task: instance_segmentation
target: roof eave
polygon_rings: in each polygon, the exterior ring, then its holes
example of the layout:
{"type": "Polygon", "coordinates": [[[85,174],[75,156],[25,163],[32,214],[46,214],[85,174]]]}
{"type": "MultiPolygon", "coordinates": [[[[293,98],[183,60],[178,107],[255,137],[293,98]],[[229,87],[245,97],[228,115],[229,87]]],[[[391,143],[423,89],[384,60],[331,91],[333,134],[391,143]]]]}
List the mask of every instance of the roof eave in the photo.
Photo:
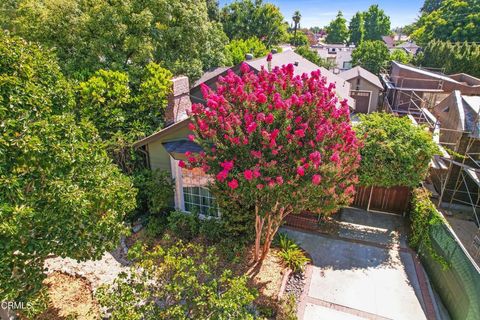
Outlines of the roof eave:
{"type": "Polygon", "coordinates": [[[191,120],[188,116],[188,118],[184,119],[173,124],[161,130],[156,132],[151,135],[137,141],[132,145],[134,148],[138,148],[160,139],[166,135],[185,127],[191,122],[191,120]]]}

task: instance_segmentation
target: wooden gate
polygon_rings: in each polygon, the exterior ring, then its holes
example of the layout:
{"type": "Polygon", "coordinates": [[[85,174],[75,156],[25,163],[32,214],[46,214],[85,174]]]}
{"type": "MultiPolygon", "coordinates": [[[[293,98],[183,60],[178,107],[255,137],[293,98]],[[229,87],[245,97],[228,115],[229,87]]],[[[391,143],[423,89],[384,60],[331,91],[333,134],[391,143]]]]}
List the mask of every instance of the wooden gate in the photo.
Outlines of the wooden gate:
{"type": "Polygon", "coordinates": [[[356,194],[352,206],[358,207],[364,209],[385,212],[403,215],[407,210],[410,199],[410,189],[406,187],[393,187],[389,188],[375,187],[370,187],[356,186],[356,194]]]}
{"type": "Polygon", "coordinates": [[[350,92],[351,97],[356,100],[355,101],[355,111],[358,113],[363,113],[365,114],[369,112],[369,108],[371,97],[371,92],[369,91],[358,90],[354,90],[350,92]]]}

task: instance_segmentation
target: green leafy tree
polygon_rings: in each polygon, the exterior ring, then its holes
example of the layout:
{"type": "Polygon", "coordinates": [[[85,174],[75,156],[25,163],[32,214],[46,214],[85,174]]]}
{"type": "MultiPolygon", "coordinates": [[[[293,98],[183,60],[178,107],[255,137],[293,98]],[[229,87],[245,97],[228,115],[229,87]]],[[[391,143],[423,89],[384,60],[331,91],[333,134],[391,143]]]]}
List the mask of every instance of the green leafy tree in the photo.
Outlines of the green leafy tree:
{"type": "Polygon", "coordinates": [[[402,33],[409,36],[415,31],[417,27],[415,22],[410,24],[409,24],[402,27],[401,28],[402,33]]]}
{"type": "Polygon", "coordinates": [[[388,187],[397,186],[416,187],[427,175],[430,162],[434,154],[438,154],[438,148],[432,138],[431,134],[422,127],[413,125],[408,117],[398,117],[392,114],[382,113],[374,113],[367,115],[361,115],[360,122],[355,128],[357,135],[364,145],[360,151],[362,158],[359,171],[360,184],[366,186],[373,186],[388,187]]]}
{"type": "Polygon", "coordinates": [[[293,46],[309,46],[309,40],[308,36],[304,33],[302,32],[298,32],[296,36],[293,34],[289,34],[289,40],[288,42],[293,46]]]}
{"type": "Polygon", "coordinates": [[[424,13],[416,24],[416,30],[410,35],[414,40],[421,45],[426,45],[429,41],[436,40],[459,42],[467,41],[470,42],[480,42],[480,2],[475,0],[447,0],[442,2],[440,7],[430,13],[424,13]]]}
{"type": "Polygon", "coordinates": [[[465,42],[459,43],[453,43],[446,41],[433,40],[429,42],[415,60],[415,63],[421,66],[437,68],[441,68],[444,72],[449,74],[460,73],[467,73],[473,76],[480,77],[480,64],[477,62],[480,61],[480,46],[475,43],[469,43],[465,42]]]}
{"type": "Polygon", "coordinates": [[[318,53],[314,50],[310,49],[310,47],[306,46],[302,46],[295,49],[295,52],[299,54],[308,60],[319,66],[323,67],[327,69],[331,69],[335,67],[335,63],[326,59],[320,57],[318,53]]]}
{"type": "Polygon", "coordinates": [[[211,21],[219,21],[220,17],[220,13],[219,4],[218,0],[206,0],[207,10],[208,16],[211,21]]]}
{"type": "Polygon", "coordinates": [[[235,277],[230,270],[225,270],[220,266],[216,252],[215,247],[207,247],[192,243],[186,244],[179,242],[165,249],[159,246],[149,250],[138,245],[131,250],[130,257],[136,261],[128,273],[122,273],[115,281],[111,287],[102,287],[97,290],[96,296],[100,304],[111,312],[111,319],[197,319],[201,320],[214,319],[254,319],[248,308],[255,298],[257,293],[247,287],[247,277],[235,277]]]}
{"type": "Polygon", "coordinates": [[[420,10],[424,13],[430,13],[440,8],[442,4],[445,0],[425,0],[423,5],[420,10]]]}
{"type": "Polygon", "coordinates": [[[406,50],[400,49],[394,49],[390,54],[390,60],[400,62],[400,63],[407,64],[411,62],[413,58],[413,55],[410,54],[405,51],[406,50]]]}
{"type": "Polygon", "coordinates": [[[67,75],[84,80],[100,69],[127,71],[133,80],[149,62],[153,61],[161,64],[176,74],[186,74],[194,80],[200,77],[203,71],[224,64],[225,60],[223,49],[228,40],[220,24],[209,19],[206,2],[194,0],[162,0],[154,1],[132,0],[118,1],[96,0],[89,1],[73,0],[22,0],[16,14],[11,31],[24,37],[56,50],[62,69],[67,75]]]}
{"type": "Polygon", "coordinates": [[[95,128],[91,123],[84,121],[78,122],[73,114],[74,101],[72,93],[51,53],[17,38],[13,38],[0,33],[0,222],[0,294],[2,300],[29,301],[42,287],[44,261],[51,254],[80,260],[100,258],[106,250],[111,250],[117,245],[120,237],[126,230],[122,222],[124,215],[134,209],[136,193],[129,179],[121,173],[108,157],[95,128]]]}
{"type": "Polygon", "coordinates": [[[365,30],[363,14],[361,12],[357,12],[352,18],[349,24],[349,42],[354,44],[357,45],[361,43],[363,41],[364,37],[365,30]]]}
{"type": "Polygon", "coordinates": [[[364,21],[365,34],[364,35],[364,40],[381,40],[383,36],[388,35],[392,32],[390,30],[391,26],[390,19],[385,13],[378,5],[371,5],[367,11],[363,13],[364,21]]]}
{"type": "Polygon", "coordinates": [[[0,2],[0,30],[8,30],[12,27],[11,23],[15,16],[16,11],[21,0],[4,0],[0,2]]]}
{"type": "Polygon", "coordinates": [[[388,62],[390,58],[390,54],[387,47],[383,41],[363,41],[352,53],[352,64],[355,66],[359,65],[375,74],[379,74],[382,68],[386,67],[388,62]]]}
{"type": "Polygon", "coordinates": [[[225,48],[228,59],[230,65],[236,65],[245,60],[245,55],[250,52],[255,57],[261,57],[267,55],[269,51],[263,42],[256,38],[257,37],[253,37],[245,40],[243,39],[236,39],[231,41],[225,48]]]}
{"type": "Polygon", "coordinates": [[[326,43],[333,43],[337,44],[344,43],[348,40],[348,31],[346,23],[346,19],[343,16],[342,12],[339,10],[335,19],[331,21],[329,25],[326,28],[327,35],[325,39],[326,43]]]}
{"type": "Polygon", "coordinates": [[[154,63],[150,63],[145,67],[136,84],[130,82],[128,74],[118,71],[99,70],[88,80],[79,84],[77,96],[77,111],[79,115],[95,124],[101,136],[106,142],[108,151],[110,155],[123,171],[130,174],[134,171],[137,158],[131,147],[131,143],[137,139],[152,133],[163,125],[164,111],[167,104],[167,96],[170,91],[172,74],[167,70],[154,63]]]}
{"type": "Polygon", "coordinates": [[[297,30],[300,24],[301,17],[301,13],[297,10],[298,11],[295,11],[292,17],[292,19],[294,22],[294,45],[297,45],[296,38],[297,34],[297,30]]]}
{"type": "Polygon", "coordinates": [[[223,24],[223,29],[230,39],[247,39],[253,37],[257,37],[269,47],[278,44],[287,38],[287,26],[284,22],[284,18],[279,8],[271,3],[265,3],[261,0],[237,0],[222,8],[221,17],[221,21],[223,24]]]}

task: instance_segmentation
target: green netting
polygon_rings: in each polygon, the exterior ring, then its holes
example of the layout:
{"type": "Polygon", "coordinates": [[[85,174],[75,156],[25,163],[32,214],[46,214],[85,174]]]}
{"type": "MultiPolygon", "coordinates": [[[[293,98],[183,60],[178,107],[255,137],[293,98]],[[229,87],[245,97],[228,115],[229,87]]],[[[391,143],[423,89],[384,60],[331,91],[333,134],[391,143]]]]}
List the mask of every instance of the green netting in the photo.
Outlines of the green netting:
{"type": "Polygon", "coordinates": [[[442,224],[431,226],[430,231],[433,249],[440,255],[444,257],[450,266],[448,269],[444,270],[441,265],[426,254],[421,254],[426,250],[420,250],[422,262],[427,271],[430,278],[435,289],[438,293],[453,319],[468,320],[466,319],[476,320],[480,319],[480,273],[457,242],[451,232],[446,225],[442,224]]]}

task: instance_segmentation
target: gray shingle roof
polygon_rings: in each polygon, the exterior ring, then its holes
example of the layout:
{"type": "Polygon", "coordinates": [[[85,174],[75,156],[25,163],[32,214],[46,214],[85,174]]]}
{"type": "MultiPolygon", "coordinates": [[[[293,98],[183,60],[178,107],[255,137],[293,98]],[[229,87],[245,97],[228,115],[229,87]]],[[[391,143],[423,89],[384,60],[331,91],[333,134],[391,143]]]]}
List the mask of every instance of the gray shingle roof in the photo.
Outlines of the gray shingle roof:
{"type": "Polygon", "coordinates": [[[221,74],[227,70],[231,68],[229,67],[218,67],[204,73],[201,77],[201,78],[197,80],[194,84],[194,87],[198,86],[198,85],[207,81],[221,74]]]}
{"type": "Polygon", "coordinates": [[[353,79],[359,76],[364,79],[376,86],[380,88],[384,88],[383,87],[378,77],[374,74],[363,68],[359,66],[357,66],[353,68],[345,71],[339,74],[340,77],[348,81],[348,80],[353,79]]]}
{"type": "MultiPolygon", "coordinates": [[[[320,70],[322,76],[326,77],[328,83],[336,83],[336,92],[341,98],[345,98],[349,100],[350,105],[352,105],[352,98],[350,98],[350,84],[342,78],[323,67],[317,65],[304,58],[300,55],[291,50],[287,50],[280,53],[273,54],[271,63],[272,67],[280,67],[283,65],[294,64],[294,75],[301,75],[304,73],[309,74],[313,71],[320,70]],[[299,64],[295,65],[296,61],[299,64]]],[[[267,67],[267,62],[266,57],[245,61],[248,65],[257,70],[261,70],[261,66],[267,67]]]]}

